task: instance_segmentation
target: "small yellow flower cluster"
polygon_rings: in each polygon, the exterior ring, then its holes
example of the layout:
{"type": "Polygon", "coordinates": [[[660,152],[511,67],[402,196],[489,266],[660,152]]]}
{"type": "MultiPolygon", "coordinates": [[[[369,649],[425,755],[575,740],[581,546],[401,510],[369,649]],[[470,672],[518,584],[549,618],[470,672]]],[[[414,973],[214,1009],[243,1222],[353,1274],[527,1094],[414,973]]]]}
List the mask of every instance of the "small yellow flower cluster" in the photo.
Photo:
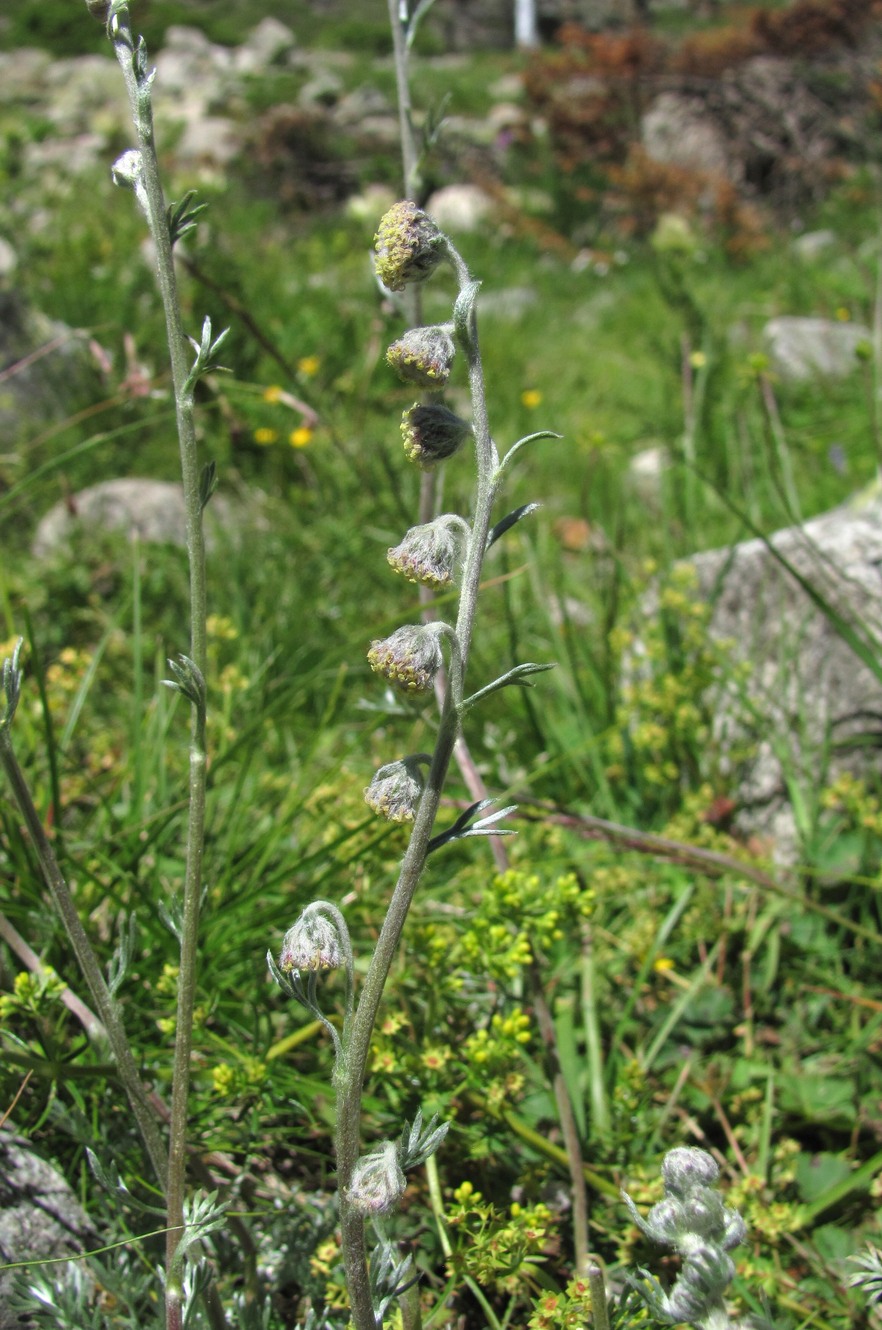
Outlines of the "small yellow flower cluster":
{"type": "Polygon", "coordinates": [[[493,878],[488,889],[484,891],[469,928],[461,937],[452,959],[455,965],[471,971],[480,963],[483,972],[500,982],[514,980],[531,961],[534,950],[547,951],[564,938],[582,919],[590,916],[593,908],[593,893],[582,886],[573,873],[564,874],[549,881],[540,875],[510,868],[493,878]]]}
{"type": "Polygon", "coordinates": [[[179,966],[169,963],[165,963],[163,967],[162,973],[156,983],[156,991],[163,995],[176,995],[179,972],[179,966]]]}
{"type": "Polygon", "coordinates": [[[0,996],[0,1019],[7,1021],[14,1015],[44,1016],[49,1006],[56,1004],[65,990],[65,984],[51,967],[47,966],[34,972],[22,971],[16,975],[11,993],[0,996]]]}
{"type": "Polygon", "coordinates": [[[533,1313],[527,1324],[527,1330],[580,1330],[592,1322],[590,1288],[586,1279],[577,1276],[568,1284],[564,1293],[544,1293],[534,1305],[533,1313]]]}
{"type": "Polygon", "coordinates": [[[321,1275],[328,1276],[332,1270],[340,1261],[341,1253],[337,1242],[333,1237],[319,1244],[309,1261],[311,1271],[317,1276],[321,1275]]]}
{"type": "Polygon", "coordinates": [[[421,1055],[421,1061],[424,1068],[430,1073],[437,1073],[443,1071],[446,1066],[454,1057],[453,1050],[447,1046],[437,1044],[426,1047],[421,1055]]]}
{"type": "Polygon", "coordinates": [[[466,1181],[454,1193],[454,1203],[447,1217],[456,1246],[447,1264],[452,1274],[471,1276],[481,1285],[513,1297],[523,1286],[531,1284],[535,1260],[554,1236],[552,1214],[542,1202],[526,1208],[516,1203],[511,1206],[507,1215],[494,1206],[483,1201],[482,1195],[466,1181]]]}
{"type": "Polygon", "coordinates": [[[384,1017],[375,1033],[371,1049],[371,1071],[385,1075],[392,1075],[401,1069],[401,1061],[398,1051],[399,1046],[403,1050],[414,1047],[414,1040],[406,1036],[399,1042],[396,1037],[402,1029],[408,1029],[408,1020],[402,1012],[391,1012],[384,1017]]]}
{"type": "Polygon", "coordinates": [[[344,1309],[348,1307],[349,1303],[343,1272],[341,1250],[337,1240],[332,1237],[324,1240],[318,1245],[309,1260],[309,1266],[314,1277],[325,1280],[324,1301],[329,1308],[344,1309]]]}
{"type": "Polygon", "coordinates": [[[92,662],[92,653],[84,649],[66,647],[61,650],[57,659],[47,668],[45,678],[47,698],[50,712],[56,720],[63,715],[69,702],[80,687],[92,662]]]}
{"type": "Polygon", "coordinates": [[[247,1057],[242,1059],[234,1066],[225,1062],[217,1064],[212,1070],[211,1074],[213,1090],[219,1096],[229,1099],[243,1099],[250,1096],[266,1082],[268,1075],[267,1065],[257,1058],[247,1057]]]}
{"type": "Polygon", "coordinates": [[[841,816],[850,828],[866,831],[882,837],[882,810],[878,797],[868,791],[865,781],[848,772],[843,772],[821,794],[822,807],[841,816]]]}
{"type": "Polygon", "coordinates": [[[218,681],[221,692],[227,696],[247,690],[250,686],[250,679],[234,664],[227,664],[221,672],[218,681]]]}
{"type": "MultiPolygon", "coordinates": [[[[302,414],[306,409],[300,400],[278,384],[271,384],[264,388],[261,394],[261,400],[266,404],[272,406],[281,406],[302,414]]],[[[287,433],[287,440],[292,448],[301,449],[308,447],[314,438],[314,429],[304,420],[299,426],[287,433]]],[[[281,436],[280,430],[270,425],[263,425],[254,429],[252,436],[254,442],[263,447],[268,447],[278,442],[281,436]]],[[[297,372],[304,378],[309,379],[314,377],[320,369],[321,361],[318,356],[311,355],[300,358],[296,363],[297,372]]]]}
{"type": "Polygon", "coordinates": [[[491,1019],[490,1028],[482,1027],[467,1039],[463,1047],[463,1061],[491,1071],[503,1069],[509,1065],[519,1046],[527,1045],[531,1040],[530,1020],[520,1007],[514,1007],[506,1016],[496,1012],[491,1019]]]}
{"type": "Polygon", "coordinates": [[[238,631],[230,618],[217,614],[210,614],[206,620],[206,630],[208,638],[220,641],[231,641],[237,639],[239,635],[238,631]]]}
{"type": "Polygon", "coordinates": [[[706,767],[711,750],[712,688],[743,673],[732,660],[733,644],[712,638],[709,631],[710,605],[696,596],[697,576],[694,565],[678,565],[658,591],[660,612],[654,619],[641,622],[639,653],[634,649],[635,635],[631,628],[620,625],[610,633],[610,647],[624,659],[625,680],[616,714],[616,730],[606,738],[607,778],[612,782],[655,787],[658,799],[671,810],[678,806],[690,781],[706,767]],[[630,664],[626,655],[635,651],[630,664]]]}
{"type": "Polygon", "coordinates": [[[227,1098],[232,1094],[236,1078],[235,1071],[228,1063],[221,1063],[214,1067],[211,1074],[214,1093],[227,1098]]]}
{"type": "Polygon", "coordinates": [[[499,922],[487,924],[482,930],[473,927],[462,937],[462,959],[467,968],[472,968],[489,962],[487,972],[499,979],[514,980],[531,961],[532,953],[529,939],[524,931],[520,930],[513,935],[509,925],[499,922]]]}

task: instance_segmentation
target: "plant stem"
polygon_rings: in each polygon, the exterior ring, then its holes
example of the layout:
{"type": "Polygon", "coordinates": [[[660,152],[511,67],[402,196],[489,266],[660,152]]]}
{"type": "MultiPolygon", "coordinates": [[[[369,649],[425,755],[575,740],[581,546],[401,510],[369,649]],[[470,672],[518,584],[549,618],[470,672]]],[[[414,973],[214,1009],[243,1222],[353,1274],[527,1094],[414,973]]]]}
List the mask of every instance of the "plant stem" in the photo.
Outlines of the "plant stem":
{"type": "Polygon", "coordinates": [[[104,1029],[126,1094],[160,1187],[165,1192],[168,1164],[166,1150],[136,1066],[117,1005],[110,993],[99,963],[76,909],[69,887],[62,873],[31,796],[25,779],[14,753],[8,727],[0,730],[0,759],[39,861],[42,874],[60,915],[104,1029]]]}
{"type": "MultiPolygon", "coordinates": [[[[376,1330],[367,1269],[364,1216],[350,1206],[348,1192],[360,1147],[361,1098],[371,1038],[385,985],[413,897],[422,874],[445,779],[457,738],[465,672],[477,606],[482,564],[498,478],[498,458],[489,431],[484,382],[475,324],[473,316],[465,338],[477,465],[474,518],[464,566],[455,633],[459,648],[452,661],[450,684],[440,718],[438,734],[424,790],[399,875],[363,985],[343,1053],[335,1069],[337,1108],[336,1148],[344,1261],[355,1330],[376,1330]]],[[[470,274],[457,254],[455,260],[461,291],[470,284],[470,274]]]]}
{"type": "MultiPolygon", "coordinates": [[[[180,312],[171,242],[154,141],[150,78],[140,64],[126,9],[121,11],[114,34],[114,48],[124,76],[138,139],[144,202],[156,255],[157,278],[164,310],[174,393],[185,508],[190,587],[190,659],[204,676],[206,659],[206,595],[205,556],[193,395],[188,348],[180,312]]],[[[195,996],[199,915],[202,887],[206,778],[205,724],[204,707],[193,703],[191,709],[189,804],[171,1114],[167,1193],[166,1316],[168,1330],[180,1330],[182,1319],[182,1293],[177,1248],[183,1229],[186,1164],[187,1109],[195,996]]]]}
{"type": "Polygon", "coordinates": [[[388,0],[389,18],[393,41],[393,54],[396,77],[396,87],[403,171],[404,197],[419,202],[417,198],[419,158],[413,124],[410,82],[409,55],[404,26],[402,21],[400,0],[388,0]]]}
{"type": "Polygon", "coordinates": [[[584,1179],[584,1163],[575,1115],[569,1093],[561,1070],[557,1049],[557,1036],[552,1015],[545,996],[539,964],[534,958],[530,971],[533,1005],[543,1042],[547,1050],[553,1090],[569,1168],[573,1205],[574,1267],[578,1275],[585,1273],[589,1263],[588,1214],[587,1190],[584,1179]]]}
{"type": "Polygon", "coordinates": [[[586,1272],[591,1296],[592,1326],[597,1330],[609,1330],[609,1321],[604,1274],[602,1268],[595,1264],[590,1264],[586,1272]]]}

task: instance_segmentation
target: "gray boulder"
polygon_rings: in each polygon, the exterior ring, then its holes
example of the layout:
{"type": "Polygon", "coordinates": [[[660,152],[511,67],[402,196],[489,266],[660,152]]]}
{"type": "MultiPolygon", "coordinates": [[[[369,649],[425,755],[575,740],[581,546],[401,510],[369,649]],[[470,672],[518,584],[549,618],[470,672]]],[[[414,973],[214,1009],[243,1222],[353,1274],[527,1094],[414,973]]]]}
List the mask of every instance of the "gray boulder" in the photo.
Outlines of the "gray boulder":
{"type": "Polygon", "coordinates": [[[858,367],[857,350],[861,344],[872,344],[872,332],[861,324],[846,323],[815,317],[780,316],[769,321],[764,328],[763,338],[775,371],[784,379],[792,381],[807,381],[817,377],[843,378],[858,367]]]}
{"type": "Polygon", "coordinates": [[[271,16],[267,16],[259,22],[251,32],[243,45],[235,50],[233,54],[234,65],[238,73],[258,74],[268,67],[284,62],[286,57],[293,51],[296,45],[296,39],[292,30],[279,20],[271,16]]]}
{"type": "MultiPolygon", "coordinates": [[[[9,1265],[39,1259],[55,1259],[78,1254],[95,1239],[95,1230],[64,1177],[51,1165],[32,1152],[27,1141],[8,1130],[0,1130],[0,1264],[9,1265]]],[[[13,1271],[0,1272],[0,1330],[22,1330],[33,1322],[23,1319],[8,1307],[15,1275],[13,1271]]]]}
{"type": "Polygon", "coordinates": [[[426,211],[442,230],[464,233],[476,231],[497,212],[497,206],[491,196],[478,185],[465,183],[447,185],[434,192],[426,203],[426,211]]]}
{"type": "Polygon", "coordinates": [[[739,174],[730,160],[724,133],[708,114],[703,100],[673,92],[664,92],[654,101],[641,120],[640,132],[644,149],[653,160],[703,174],[736,180],[739,174]]]}
{"type": "Polygon", "coordinates": [[[749,662],[752,672],[743,687],[725,686],[715,701],[715,733],[722,751],[733,753],[751,737],[757,741],[754,757],[730,771],[737,784],[738,830],[770,838],[778,862],[796,862],[799,857],[799,832],[788,782],[811,798],[845,770],[859,776],[878,769],[878,748],[882,741],[882,683],[845,640],[799,579],[811,587],[882,657],[882,490],[875,487],[847,503],[799,526],[729,548],[702,553],[690,560],[698,574],[700,593],[714,601],[710,634],[733,641],[735,660],[749,662]],[[797,577],[781,564],[777,553],[796,571],[797,577]]]}
{"type": "MultiPolygon", "coordinates": [[[[56,504],[39,522],[32,544],[32,553],[39,559],[66,552],[77,531],[120,531],[145,543],[165,543],[181,546],[186,545],[186,519],[182,487],[175,483],[139,478],[118,478],[94,485],[56,504]]],[[[223,496],[215,494],[205,514],[206,543],[210,546],[217,541],[221,523],[227,529],[232,521],[231,505],[223,496]]]]}
{"type": "Polygon", "coordinates": [[[22,443],[47,424],[64,418],[68,413],[92,398],[98,381],[97,368],[91,357],[86,334],[54,321],[27,305],[18,292],[0,287],[0,429],[7,447],[22,443]]]}

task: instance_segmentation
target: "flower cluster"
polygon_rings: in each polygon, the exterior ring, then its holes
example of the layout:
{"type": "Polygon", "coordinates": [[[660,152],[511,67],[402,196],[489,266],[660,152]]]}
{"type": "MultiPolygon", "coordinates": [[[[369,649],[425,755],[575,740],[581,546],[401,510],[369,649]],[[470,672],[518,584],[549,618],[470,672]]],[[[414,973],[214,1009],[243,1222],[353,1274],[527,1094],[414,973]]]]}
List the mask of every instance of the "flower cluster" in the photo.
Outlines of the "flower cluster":
{"type": "Polygon", "coordinates": [[[362,1214],[373,1215],[385,1213],[395,1205],[405,1190],[406,1182],[399,1160],[397,1147],[393,1142],[385,1141],[368,1154],[360,1158],[356,1163],[349,1188],[349,1200],[351,1205],[362,1214]]]}
{"type": "Polygon", "coordinates": [[[413,822],[423,789],[423,783],[419,769],[419,761],[414,757],[385,765],[376,772],[364,794],[365,801],[372,810],[389,821],[398,823],[413,822]]]}
{"type": "Polygon", "coordinates": [[[398,629],[385,639],[373,641],[367,657],[372,669],[408,695],[428,692],[432,687],[435,677],[442,665],[442,656],[437,625],[409,625],[398,629]]]}
{"type": "Polygon", "coordinates": [[[440,326],[426,326],[410,330],[390,345],[387,351],[387,361],[403,381],[415,384],[424,388],[432,389],[444,387],[449,378],[455,353],[455,346],[448,328],[440,326]]]}
{"type": "Polygon", "coordinates": [[[650,1291],[638,1286],[654,1313],[671,1322],[687,1322],[696,1326],[716,1326],[729,1324],[724,1303],[724,1293],[736,1270],[728,1252],[745,1240],[746,1226],[739,1212],[725,1206],[721,1197],[713,1188],[719,1177],[719,1168],[710,1154],[696,1147],[681,1147],[668,1151],[661,1169],[666,1196],[643,1219],[629,1196],[623,1192],[622,1197],[638,1227],[652,1240],[677,1250],[683,1259],[681,1271],[672,1289],[668,1293],[645,1271],[640,1272],[650,1285],[650,1291]]]}
{"type": "Polygon", "coordinates": [[[332,920],[323,913],[308,907],[284,936],[278,962],[279,968],[285,975],[295,971],[317,971],[335,969],[341,965],[341,954],[339,934],[332,920]]]}
{"type": "Polygon", "coordinates": [[[375,270],[380,281],[391,291],[401,291],[407,284],[425,280],[445,257],[445,238],[433,221],[412,202],[406,200],[395,204],[381,220],[375,239],[375,270]]]}
{"type": "Polygon", "coordinates": [[[470,1276],[480,1284],[512,1296],[525,1287],[531,1287],[537,1258],[556,1237],[554,1218],[548,1207],[542,1203],[527,1207],[515,1202],[505,1211],[484,1200],[483,1194],[466,1180],[453,1193],[454,1204],[449,1208],[448,1217],[454,1248],[449,1259],[449,1268],[462,1276],[470,1276]]]}
{"type": "Polygon", "coordinates": [[[388,550],[387,559],[391,567],[410,581],[424,585],[434,590],[440,590],[451,585],[458,556],[460,542],[453,526],[461,520],[452,516],[446,516],[429,523],[412,528],[398,545],[388,550]]]}
{"type": "Polygon", "coordinates": [[[416,403],[403,413],[401,427],[405,456],[426,471],[456,454],[471,432],[471,426],[442,404],[434,403],[416,403]]]}

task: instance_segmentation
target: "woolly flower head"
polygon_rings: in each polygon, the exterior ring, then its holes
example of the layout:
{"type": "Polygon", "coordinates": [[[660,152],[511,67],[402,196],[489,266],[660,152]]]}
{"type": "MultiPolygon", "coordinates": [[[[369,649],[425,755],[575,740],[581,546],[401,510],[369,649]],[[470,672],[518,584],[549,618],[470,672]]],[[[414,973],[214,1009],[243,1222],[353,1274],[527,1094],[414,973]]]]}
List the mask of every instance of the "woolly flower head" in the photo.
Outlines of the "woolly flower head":
{"type": "Polygon", "coordinates": [[[718,1179],[719,1169],[712,1156],[697,1147],[680,1147],[666,1153],[662,1169],[666,1195],[643,1218],[625,1191],[622,1197],[635,1223],[652,1240],[677,1250],[682,1258],[681,1269],[672,1287],[666,1292],[650,1276],[638,1290],[656,1316],[668,1323],[687,1323],[709,1330],[713,1326],[730,1324],[725,1316],[724,1294],[736,1270],[728,1252],[742,1242],[746,1235],[745,1222],[737,1211],[727,1207],[713,1185],[718,1179]]]}
{"type": "Polygon", "coordinates": [[[375,269],[378,277],[385,287],[392,291],[400,291],[409,283],[424,281],[444,258],[444,237],[433,221],[411,201],[403,201],[394,205],[382,218],[375,239],[375,269]]]}
{"type": "Polygon", "coordinates": [[[416,403],[403,413],[401,427],[405,454],[408,460],[415,462],[426,471],[455,454],[472,431],[470,424],[443,405],[434,403],[416,403]]]}
{"type": "Polygon", "coordinates": [[[391,822],[400,823],[413,822],[423,789],[423,783],[417,762],[413,758],[384,765],[376,772],[364,793],[365,801],[371,809],[391,822]]]}
{"type": "Polygon", "coordinates": [[[386,639],[374,641],[368,653],[368,661],[374,671],[380,674],[407,694],[425,693],[431,689],[435,676],[443,663],[437,625],[431,625],[405,626],[397,630],[386,639]]]}
{"type": "Polygon", "coordinates": [[[406,1183],[404,1174],[399,1163],[396,1145],[388,1141],[382,1143],[369,1154],[361,1157],[356,1163],[349,1188],[348,1200],[355,1210],[368,1215],[385,1213],[399,1200],[405,1189],[406,1183]]]}
{"type": "Polygon", "coordinates": [[[409,530],[401,542],[387,551],[387,560],[392,568],[403,575],[407,580],[437,590],[450,586],[459,553],[459,533],[453,527],[453,520],[448,516],[442,516],[429,523],[417,526],[409,530]]]}
{"type": "Polygon", "coordinates": [[[341,965],[340,942],[336,927],[326,915],[306,909],[295,924],[284,936],[278,962],[279,969],[285,973],[293,971],[315,971],[335,969],[341,965]]]}
{"type": "Polygon", "coordinates": [[[387,361],[403,381],[413,383],[424,388],[442,388],[448,381],[455,351],[453,339],[447,329],[441,326],[427,326],[411,329],[387,349],[387,361]]]}

